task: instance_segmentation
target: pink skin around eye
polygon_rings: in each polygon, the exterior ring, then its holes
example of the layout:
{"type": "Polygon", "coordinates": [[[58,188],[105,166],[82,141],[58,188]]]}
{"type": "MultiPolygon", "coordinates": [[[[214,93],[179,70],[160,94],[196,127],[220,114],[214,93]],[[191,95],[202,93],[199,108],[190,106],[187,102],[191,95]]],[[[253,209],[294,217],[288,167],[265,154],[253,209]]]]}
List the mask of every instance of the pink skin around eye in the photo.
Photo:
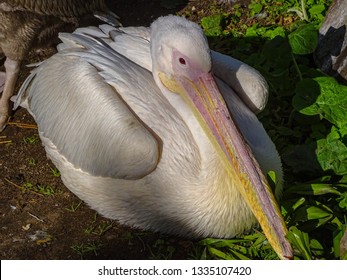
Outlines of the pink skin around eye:
{"type": "Polygon", "coordinates": [[[203,74],[205,74],[199,65],[177,50],[173,50],[172,55],[172,63],[173,67],[174,75],[183,75],[193,81],[203,74]]]}

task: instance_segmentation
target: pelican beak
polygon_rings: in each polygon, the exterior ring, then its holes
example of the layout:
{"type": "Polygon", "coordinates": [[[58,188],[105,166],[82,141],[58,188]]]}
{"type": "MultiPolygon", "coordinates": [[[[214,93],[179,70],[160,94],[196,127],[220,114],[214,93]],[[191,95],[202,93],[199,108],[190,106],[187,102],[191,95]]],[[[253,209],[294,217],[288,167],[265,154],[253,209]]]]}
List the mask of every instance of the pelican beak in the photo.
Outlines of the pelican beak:
{"type": "Polygon", "coordinates": [[[159,78],[164,86],[173,92],[179,93],[185,101],[192,109],[195,115],[225,164],[227,170],[231,172],[231,176],[236,183],[242,196],[259,222],[269,242],[278,255],[282,259],[293,259],[293,252],[290,244],[285,237],[287,233],[287,229],[278,205],[269,185],[250,149],[239,130],[237,125],[232,115],[229,111],[212,74],[211,73],[203,74],[193,81],[185,77],[167,77],[164,73],[159,73],[159,78]]]}

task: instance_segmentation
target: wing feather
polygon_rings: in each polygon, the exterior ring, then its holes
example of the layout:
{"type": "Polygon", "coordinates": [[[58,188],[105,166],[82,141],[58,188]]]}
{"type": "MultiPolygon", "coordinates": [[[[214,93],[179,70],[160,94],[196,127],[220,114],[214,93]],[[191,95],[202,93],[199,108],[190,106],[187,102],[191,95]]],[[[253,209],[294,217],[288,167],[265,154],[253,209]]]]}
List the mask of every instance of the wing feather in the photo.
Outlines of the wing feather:
{"type": "Polygon", "coordinates": [[[268,98],[268,85],[264,77],[254,68],[238,60],[226,55],[211,50],[211,54],[214,74],[221,79],[232,88],[249,108],[255,113],[262,111],[266,106],[268,98]]]}
{"type": "Polygon", "coordinates": [[[124,101],[119,91],[124,95],[136,95],[137,91],[158,91],[151,75],[148,71],[140,67],[134,67],[133,63],[117,53],[101,40],[88,36],[77,34],[60,34],[64,42],[60,52],[47,60],[34,70],[28,83],[25,83],[19,94],[22,103],[28,102],[31,111],[38,124],[39,132],[56,146],[58,151],[63,155],[76,167],[95,176],[109,177],[127,179],[138,179],[152,172],[156,167],[160,159],[161,149],[161,141],[153,131],[147,127],[124,101]],[[142,89],[137,81],[143,79],[148,81],[146,88],[142,89]],[[23,101],[23,94],[27,90],[26,100],[23,101]]]}

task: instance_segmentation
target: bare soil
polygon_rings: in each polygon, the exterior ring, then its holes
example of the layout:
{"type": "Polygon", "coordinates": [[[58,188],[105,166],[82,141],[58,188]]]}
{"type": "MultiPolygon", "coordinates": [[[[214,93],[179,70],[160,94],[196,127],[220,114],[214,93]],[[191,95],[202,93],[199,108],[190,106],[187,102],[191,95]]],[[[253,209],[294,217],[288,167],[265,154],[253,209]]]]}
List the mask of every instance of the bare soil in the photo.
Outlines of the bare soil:
{"type": "MultiPolygon", "coordinates": [[[[62,184],[54,166],[48,159],[39,139],[35,127],[22,127],[17,124],[36,124],[27,111],[22,108],[13,113],[10,123],[4,131],[0,133],[0,259],[155,259],[184,259],[198,257],[196,251],[196,240],[186,240],[171,236],[137,230],[120,225],[116,222],[101,217],[82,202],[62,184]]],[[[230,6],[226,4],[222,6],[215,1],[183,1],[180,5],[170,8],[160,5],[166,1],[126,0],[110,0],[109,5],[113,11],[119,15],[124,26],[135,25],[148,25],[159,16],[178,13],[188,15],[190,19],[198,22],[201,17],[209,13],[212,4],[220,9],[228,10],[230,6]]],[[[38,51],[32,51],[23,65],[42,60],[55,52],[54,47],[38,51]]],[[[17,86],[17,90],[28,74],[29,69],[23,66],[17,86]]]]}

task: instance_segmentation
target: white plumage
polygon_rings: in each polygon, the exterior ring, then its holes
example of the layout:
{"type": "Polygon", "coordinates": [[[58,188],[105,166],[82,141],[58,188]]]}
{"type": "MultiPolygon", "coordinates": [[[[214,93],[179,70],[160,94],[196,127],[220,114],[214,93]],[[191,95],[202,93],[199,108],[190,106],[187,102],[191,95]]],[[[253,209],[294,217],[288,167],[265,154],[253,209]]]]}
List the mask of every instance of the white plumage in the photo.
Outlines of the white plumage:
{"type": "MultiPolygon", "coordinates": [[[[243,152],[238,153],[225,131],[229,131],[229,126],[219,126],[225,120],[213,119],[216,123],[211,126],[203,115],[197,113],[200,109],[193,108],[184,94],[192,88],[198,91],[204,85],[212,84],[211,67],[217,76],[216,80],[231,113],[265,174],[271,170],[276,171],[277,181],[276,193],[280,194],[282,186],[282,173],[280,159],[273,143],[254,114],[235,93],[231,86],[235,84],[243,100],[256,111],[264,108],[267,97],[267,86],[262,76],[254,69],[238,61],[214,52],[212,58],[205,38],[199,26],[180,17],[168,16],[157,19],[149,28],[128,28],[116,29],[107,25],[78,29],[72,34],[61,34],[62,44],[58,46],[59,52],[34,69],[22,87],[16,102],[29,110],[38,124],[39,133],[48,155],[60,171],[64,185],[104,216],[134,227],[194,237],[232,237],[251,228],[256,222],[255,214],[264,228],[260,212],[249,207],[255,200],[244,201],[248,193],[247,164],[258,166],[251,154],[243,169],[243,152]],[[201,83],[206,78],[207,84],[201,83]]],[[[281,229],[271,230],[268,239],[273,234],[279,237],[280,249],[275,248],[281,258],[290,258],[292,253],[290,246],[284,238],[286,229],[267,186],[260,193],[261,200],[265,197],[275,214],[261,214],[270,217],[270,224],[281,229]]],[[[210,114],[225,114],[216,106],[210,114]]],[[[262,178],[261,172],[255,167],[255,173],[262,178]]],[[[236,141],[243,141],[242,137],[235,136],[236,141]]]]}

